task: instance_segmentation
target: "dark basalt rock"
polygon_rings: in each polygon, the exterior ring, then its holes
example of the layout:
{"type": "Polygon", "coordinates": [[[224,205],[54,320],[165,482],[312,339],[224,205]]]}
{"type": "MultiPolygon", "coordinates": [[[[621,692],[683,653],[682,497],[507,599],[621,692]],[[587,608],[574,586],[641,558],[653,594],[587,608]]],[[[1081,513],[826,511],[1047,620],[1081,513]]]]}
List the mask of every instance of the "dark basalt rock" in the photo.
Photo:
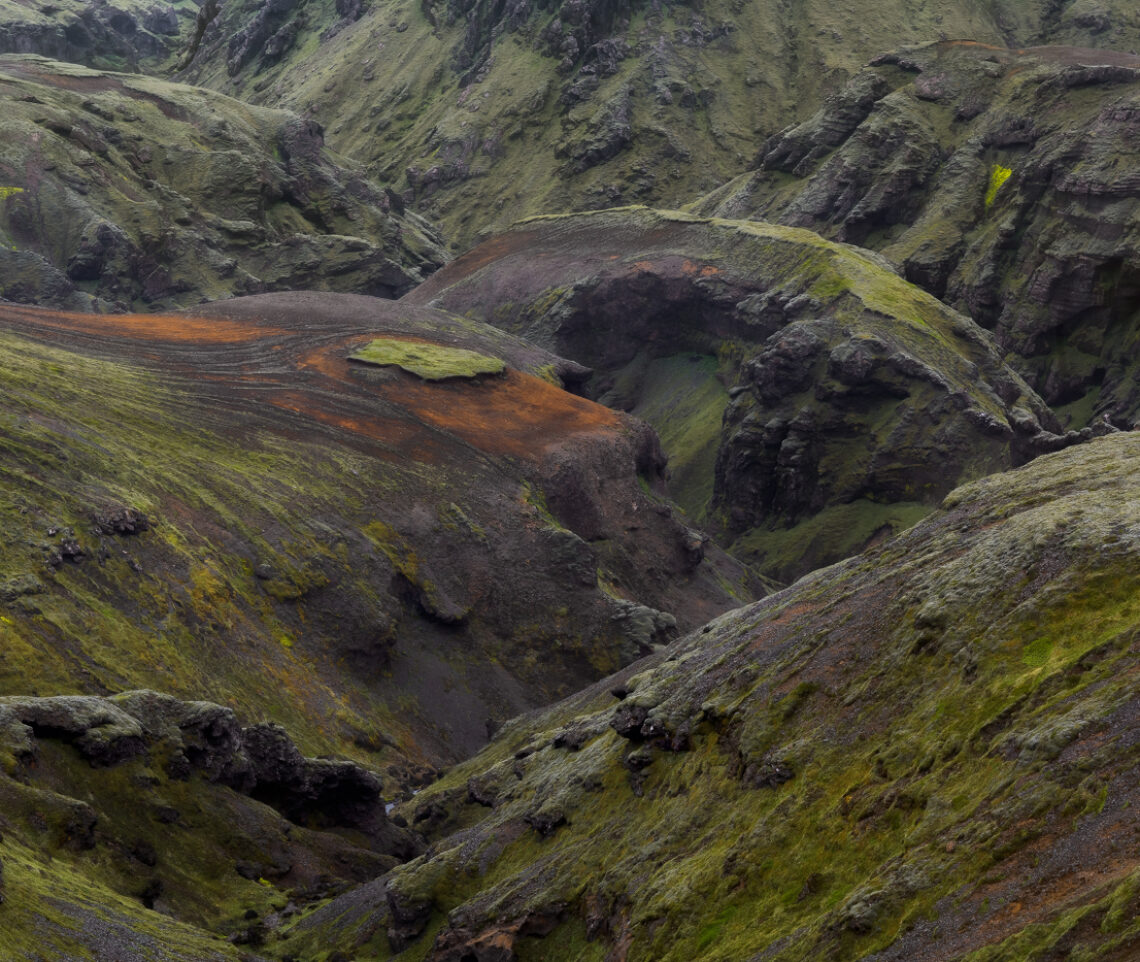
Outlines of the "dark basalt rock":
{"type": "Polygon", "coordinates": [[[871,246],[901,265],[904,275],[992,330],[998,343],[1047,403],[1063,408],[1070,427],[1078,430],[1107,415],[1116,424],[1131,425],[1140,415],[1135,355],[1129,347],[1140,327],[1140,239],[1135,228],[1140,186],[1123,161],[1140,131],[1140,57],[1127,53],[1057,46],[1016,51],[950,41],[878,58],[810,119],[766,141],[754,173],[737,179],[696,206],[699,212],[721,216],[750,216],[813,229],[839,240],[871,246]],[[947,109],[956,119],[947,126],[940,118],[947,109]]]}

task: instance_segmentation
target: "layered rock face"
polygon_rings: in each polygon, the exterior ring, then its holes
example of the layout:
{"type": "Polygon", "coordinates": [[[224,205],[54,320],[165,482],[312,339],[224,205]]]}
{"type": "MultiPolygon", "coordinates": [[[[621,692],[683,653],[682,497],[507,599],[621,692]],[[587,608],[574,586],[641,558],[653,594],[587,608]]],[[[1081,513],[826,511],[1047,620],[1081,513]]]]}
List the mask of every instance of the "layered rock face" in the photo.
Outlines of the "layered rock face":
{"type": "Polygon", "coordinates": [[[1130,843],[1138,825],[1136,660],[1140,438],[1120,434],[1052,455],[954,491],[934,516],[862,556],[804,579],[790,589],[718,619],[664,651],[540,714],[514,722],[479,756],[455,769],[401,810],[429,832],[429,852],[298,923],[290,930],[294,946],[338,948],[350,956],[378,940],[428,960],[611,957],[639,960],[741,959],[1018,960],[1062,957],[1074,949],[1114,961],[1135,957],[1138,864],[1130,843]]]}
{"type": "Polygon", "coordinates": [[[101,72],[32,57],[0,56],[0,181],[0,293],[9,300],[80,309],[172,308],[219,297],[295,288],[342,290],[391,297],[406,291],[447,259],[437,233],[358,170],[338,164],[325,152],[321,125],[286,112],[252,108],[213,93],[143,77],[101,72]]]}
{"type": "Polygon", "coordinates": [[[373,165],[374,174],[439,223],[460,250],[528,215],[637,203],[677,207],[747,168],[755,142],[808,113],[876,55],[888,49],[945,36],[1015,47],[1054,42],[1129,49],[1140,43],[1140,29],[1128,0],[1056,4],[1052,0],[926,5],[900,0],[838,0],[789,4],[778,0],[658,5],[642,1],[588,0],[535,4],[489,0],[344,0],[335,4],[303,0],[229,0],[209,29],[185,78],[258,103],[286,107],[324,122],[334,148],[373,165]]]}
{"type": "Polygon", "coordinates": [[[686,508],[728,537],[735,550],[778,578],[789,578],[859,550],[868,540],[922,515],[960,481],[1024,462],[1040,451],[1075,440],[1055,435],[1056,422],[1039,397],[1004,363],[986,333],[856,248],[831,243],[807,231],[638,209],[532,220],[461,257],[400,302],[431,305],[482,318],[596,369],[582,389],[599,400],[647,418],[662,435],[678,482],[676,493],[686,508]]]}
{"type": "Polygon", "coordinates": [[[1137,216],[1140,194],[1128,164],[1140,116],[1140,57],[1065,46],[1013,51],[963,43],[942,43],[880,57],[810,119],[768,140],[759,151],[756,172],[738,178],[695,205],[703,214],[756,217],[814,229],[830,237],[872,247],[899,264],[905,276],[986,325],[1039,393],[1075,428],[1106,418],[1120,427],[1132,426],[1140,411],[1134,343],[1140,331],[1137,216]]]}
{"type": "Polygon", "coordinates": [[[10,3],[0,9],[0,53],[32,53],[51,58],[100,68],[137,71],[141,67],[154,68],[173,51],[180,49],[184,41],[183,34],[194,20],[197,10],[197,0],[54,0],[43,4],[10,3]]]}

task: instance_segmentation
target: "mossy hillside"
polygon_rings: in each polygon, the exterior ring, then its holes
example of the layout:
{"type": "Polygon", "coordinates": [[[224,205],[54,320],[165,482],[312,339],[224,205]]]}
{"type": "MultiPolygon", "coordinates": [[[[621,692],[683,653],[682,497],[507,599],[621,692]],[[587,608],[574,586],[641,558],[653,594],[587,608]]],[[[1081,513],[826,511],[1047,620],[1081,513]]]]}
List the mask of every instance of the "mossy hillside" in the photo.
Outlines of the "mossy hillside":
{"type": "Polygon", "coordinates": [[[857,499],[851,502],[832,505],[810,518],[788,528],[753,529],[731,542],[730,551],[736,556],[784,583],[791,583],[800,572],[817,567],[819,559],[854,556],[871,544],[911,527],[936,509],[918,501],[881,504],[865,499],[857,499]]]}
{"type": "Polygon", "coordinates": [[[693,206],[701,214],[756,217],[816,229],[828,236],[880,250],[901,266],[905,275],[994,331],[1000,345],[1048,403],[1067,408],[1068,425],[1078,429],[1108,414],[1121,427],[1132,422],[1138,401],[1131,387],[1136,305],[1130,253],[1138,244],[1131,218],[1131,188],[1121,171],[1132,138],[1140,60],[1130,53],[1056,47],[1014,51],[952,41],[903,50],[878,58],[811,118],[764,143],[755,170],[693,206]]]}
{"type": "Polygon", "coordinates": [[[5,334],[5,512],[15,533],[2,552],[9,604],[5,613],[4,690],[10,692],[110,691],[149,686],[227,703],[253,718],[268,717],[293,725],[306,749],[313,753],[348,747],[348,729],[373,730],[372,716],[391,719],[383,727],[397,733],[402,726],[379,702],[351,682],[334,694],[308,657],[285,649],[278,639],[302,635],[295,602],[305,593],[302,570],[338,556],[325,524],[303,523],[289,504],[300,495],[364,502],[364,483],[351,481],[366,464],[346,451],[324,461],[276,443],[243,449],[199,427],[188,410],[179,411],[179,395],[141,371],[42,347],[5,334]],[[124,504],[142,512],[157,523],[134,541],[92,535],[92,515],[124,504]],[[291,571],[302,577],[290,605],[280,605],[260,589],[253,567],[267,560],[279,568],[278,578],[295,584],[291,571]],[[51,568],[45,564],[68,531],[91,556],[81,563],[51,568]],[[289,539],[261,534],[276,529],[290,531],[289,539]],[[97,399],[85,387],[100,384],[97,399]],[[273,644],[253,646],[258,637],[273,644]]]}
{"type": "Polygon", "coordinates": [[[456,768],[407,806],[408,813],[443,807],[432,853],[393,872],[386,885],[401,906],[431,904],[432,915],[407,957],[439,958],[445,936],[461,943],[510,920],[553,919],[568,946],[586,921],[605,951],[620,939],[632,959],[740,959],[764,950],[774,959],[926,957],[952,959],[1045,958],[1083,920],[1078,943],[1087,951],[1131,951],[1138,935],[1127,919],[1135,902],[1134,865],[1107,856],[1135,822],[1133,726],[1138,559],[1134,538],[1136,438],[1105,438],[958,490],[937,515],[847,564],[819,572],[770,600],[729,615],[628,671],[540,714],[508,725],[481,756],[456,768]],[[544,838],[526,823],[555,825],[544,838]],[[490,810],[468,798],[495,798],[490,810]]]}
{"type": "Polygon", "coordinates": [[[5,950],[15,958],[46,962],[58,958],[96,958],[109,952],[138,954],[156,962],[235,962],[248,956],[245,951],[217,936],[145,908],[138,899],[124,896],[94,880],[85,867],[72,865],[68,859],[45,855],[16,837],[7,838],[3,850],[6,900],[0,911],[4,920],[5,950]]]}
{"type": "Polygon", "coordinates": [[[603,403],[626,410],[654,425],[669,456],[669,495],[696,521],[703,521],[713,495],[715,448],[728,395],[718,373],[718,362],[715,356],[689,354],[651,360],[640,357],[618,375],[613,388],[601,399],[603,403]]]}
{"type": "MultiPolygon", "coordinates": [[[[288,822],[270,807],[197,774],[175,778],[165,767],[172,759],[162,750],[109,767],[94,766],[73,747],[40,738],[31,765],[22,765],[12,778],[0,776],[6,839],[18,848],[28,848],[42,867],[55,865],[63,876],[73,874],[114,896],[101,900],[105,908],[125,903],[135,910],[157,909],[176,933],[182,922],[223,937],[247,930],[252,920],[282,911],[291,899],[301,904],[393,865],[398,859],[370,850],[375,843],[360,832],[319,830],[288,822]]],[[[5,931],[18,941],[54,916],[33,899],[5,931]]],[[[87,900],[77,891],[61,885],[51,892],[63,913],[77,911],[87,900]]],[[[99,940],[88,927],[74,933],[76,943],[98,951],[99,940]]],[[[140,932],[162,931],[161,925],[141,926],[140,932]]],[[[8,888],[9,900],[20,893],[19,885],[8,888]]]]}
{"type": "Polygon", "coordinates": [[[472,351],[438,345],[387,338],[373,340],[349,355],[350,359],[364,363],[380,366],[396,366],[427,381],[444,380],[450,378],[473,378],[483,375],[501,374],[505,368],[505,361],[472,351]]]}
{"type": "Polygon", "coordinates": [[[574,30],[575,16],[554,6],[525,15],[479,4],[463,13],[447,2],[423,6],[387,0],[340,19],[331,2],[301,4],[284,12],[272,54],[262,40],[244,67],[231,74],[229,40],[256,21],[261,9],[253,3],[228,3],[188,78],[263,103],[286,107],[321,119],[336,150],[372,164],[382,179],[419,200],[461,250],[483,231],[495,233],[527,214],[638,202],[676,205],[746,169],[757,139],[777,132],[885,47],[930,39],[940,32],[1004,43],[1004,26],[1024,25],[1023,44],[1041,28],[1040,11],[979,11],[974,5],[953,5],[939,12],[912,4],[851,2],[789,13],[773,1],[747,5],[716,2],[697,11],[684,7],[657,10],[637,3],[616,20],[609,8],[585,15],[594,25],[612,21],[602,46],[564,62],[549,30],[574,30]],[[482,28],[477,50],[464,39],[482,28]]]}
{"type": "Polygon", "coordinates": [[[404,291],[446,259],[432,230],[412,213],[393,211],[386,195],[351,165],[339,164],[323,151],[319,129],[284,111],[255,108],[222,95],[153,78],[101,72],[39,58],[8,56],[0,64],[4,84],[4,148],[0,152],[0,182],[19,191],[0,200],[0,238],[6,248],[0,280],[7,299],[80,308],[179,306],[237,294],[284,288],[343,289],[388,296],[404,291]]]}
{"type": "MultiPolygon", "coordinates": [[[[223,341],[212,364],[209,339],[194,348],[204,380],[185,382],[186,346],[171,349],[159,335],[138,351],[154,366],[144,369],[5,335],[3,508],[10,535],[0,550],[0,594],[6,646],[0,656],[0,690],[11,693],[109,692],[146,687],[232,706],[248,719],[285,723],[307,754],[342,753],[392,769],[392,791],[406,790],[425,764],[446,761],[483,743],[486,718],[505,718],[617,667],[640,651],[635,631],[620,619],[614,595],[658,609],[682,597],[682,619],[695,619],[751,596],[741,569],[711,550],[706,563],[690,555],[687,529],[657,510],[658,495],[640,488],[639,471],[658,487],[656,445],[646,428],[514,371],[512,383],[447,386],[357,379],[338,341],[329,348],[335,379],[306,395],[307,374],[296,373],[276,395],[270,373],[256,379],[260,354],[223,341]],[[466,410],[482,415],[500,387],[532,405],[513,419],[522,423],[542,402],[553,414],[523,459],[496,453],[501,439],[470,432],[466,410]],[[544,521],[526,495],[556,485],[561,520],[544,521]],[[649,516],[634,540],[616,526],[633,503],[649,516]],[[119,533],[114,520],[128,511],[149,518],[146,530],[119,533]],[[593,547],[572,529],[601,536],[593,547]],[[565,445],[548,461],[542,445],[565,445]]],[[[314,295],[284,298],[263,360],[277,373],[294,346],[285,329],[297,320],[305,353],[329,337],[320,325],[377,302],[362,298],[328,304],[314,295]]],[[[74,337],[98,355],[131,356],[131,340],[115,341],[115,319],[108,318],[102,338],[74,337]]],[[[243,304],[227,301],[207,330],[222,337],[243,304]]],[[[473,324],[440,317],[431,333],[453,338],[473,324]]],[[[550,356],[528,348],[517,355],[518,364],[551,364],[550,356]]],[[[400,310],[404,325],[421,312],[400,310]]],[[[157,319],[177,331],[179,318],[157,319]]]]}
{"type": "Polygon", "coordinates": [[[400,302],[441,307],[481,318],[593,367],[586,390],[601,401],[644,417],[657,429],[673,465],[674,495],[690,514],[745,551],[771,577],[790,578],[860,550],[876,532],[896,529],[917,505],[934,506],[954,484],[1018,462],[1025,457],[1019,446],[1041,427],[1059,427],[1043,403],[1002,360],[985,332],[894,272],[883,259],[802,229],[633,207],[529,219],[449,265],[400,302]],[[882,524],[871,522],[872,510],[829,546],[800,525],[833,508],[852,517],[871,505],[882,506],[882,524]],[[685,356],[709,358],[700,368],[701,377],[661,378],[685,356]]]}

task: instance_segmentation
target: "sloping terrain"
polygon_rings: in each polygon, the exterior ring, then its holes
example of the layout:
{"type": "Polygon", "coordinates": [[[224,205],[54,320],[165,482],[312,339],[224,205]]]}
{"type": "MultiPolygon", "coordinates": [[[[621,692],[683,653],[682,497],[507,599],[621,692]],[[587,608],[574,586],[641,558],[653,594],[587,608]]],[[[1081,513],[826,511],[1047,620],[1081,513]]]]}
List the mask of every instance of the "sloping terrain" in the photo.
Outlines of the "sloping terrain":
{"type": "Polygon", "coordinates": [[[394,787],[413,785],[419,765],[453,760],[481,745],[494,725],[518,711],[559,697],[755,593],[743,570],[675,519],[660,495],[662,455],[647,426],[562,391],[549,380],[576,367],[481,325],[372,298],[308,294],[237,299],[183,316],[69,315],[7,305],[0,312],[4,344],[4,544],[0,551],[0,590],[5,644],[0,654],[0,693],[109,693],[141,687],[220,702],[251,718],[285,723],[306,752],[343,751],[393,769],[394,787]],[[374,340],[460,347],[507,362],[504,373],[428,381],[400,369],[353,362],[347,355],[374,340]]]}
{"type": "Polygon", "coordinates": [[[0,56],[0,294],[9,300],[80,309],[169,309],[215,298],[285,289],[328,289],[392,297],[406,291],[447,259],[432,229],[353,167],[335,161],[324,149],[320,126],[288,112],[254,108],[211,92],[134,75],[108,73],[27,56],[0,56]]]}
{"type": "Polygon", "coordinates": [[[1140,56],[1066,47],[1012,51],[974,44],[942,43],[880,57],[808,120],[766,141],[758,153],[756,170],[729,183],[693,207],[705,215],[759,218],[814,229],[830,237],[874,248],[900,264],[905,275],[994,331],[999,347],[1011,354],[1031,384],[1076,428],[1104,417],[1128,427],[1140,416],[1136,361],[1140,324],[1140,186],[1132,164],[1140,117],[1140,56]]]}
{"type": "Polygon", "coordinates": [[[231,710],[205,702],[183,702],[154,692],[136,691],[105,699],[88,696],[0,697],[0,804],[4,834],[0,914],[4,931],[3,958],[31,962],[90,957],[204,960],[235,957],[235,952],[203,929],[228,936],[235,945],[257,946],[277,919],[296,914],[300,904],[373,877],[421,850],[415,836],[386,820],[378,777],[350,762],[303,758],[284,730],[271,724],[242,726],[231,710]]]}
{"type": "Polygon", "coordinates": [[[458,259],[400,301],[433,306],[482,319],[596,369],[585,389],[591,397],[646,419],[657,429],[672,463],[671,490],[683,506],[767,574],[785,580],[857,552],[873,539],[917,520],[958,483],[1026,461],[1035,454],[1076,440],[1051,433],[1057,424],[1043,402],[1003,362],[985,332],[856,248],[833,244],[808,231],[635,208],[527,221],[458,259]]]}
{"type": "Polygon", "coordinates": [[[439,223],[458,250],[524,216],[641,203],[677,207],[747,168],[758,140],[805,116],[875,55],[898,46],[949,37],[1013,46],[1052,42],[1130,49],[1140,44],[1140,20],[1130,0],[998,0],[992,3],[885,0],[709,0],[698,5],[578,0],[531,5],[488,0],[306,0],[226,0],[185,78],[257,103],[286,107],[324,123],[334,148],[371,165],[370,172],[439,223]]]}
{"type": "Polygon", "coordinates": [[[479,756],[453,770],[402,809],[431,835],[427,853],[291,926],[291,950],[312,959],[336,949],[353,958],[516,960],[560,958],[586,960],[981,960],[1134,959],[1140,950],[1137,775],[1138,705],[1136,684],[1140,561],[1140,437],[1128,434],[1093,441],[956,490],[933,517],[860,557],[817,573],[780,593],[718,619],[666,650],[558,705],[509,724],[479,756]]]}

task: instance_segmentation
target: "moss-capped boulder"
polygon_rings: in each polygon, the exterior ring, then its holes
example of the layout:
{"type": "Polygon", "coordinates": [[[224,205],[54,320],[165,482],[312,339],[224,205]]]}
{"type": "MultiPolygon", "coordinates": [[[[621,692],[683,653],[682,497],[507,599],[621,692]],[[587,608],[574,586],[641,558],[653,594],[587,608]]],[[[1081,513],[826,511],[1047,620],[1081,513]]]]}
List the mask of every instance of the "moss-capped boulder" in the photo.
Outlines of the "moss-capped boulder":
{"type": "Polygon", "coordinates": [[[383,367],[394,366],[414,374],[426,381],[437,381],[452,378],[473,378],[483,375],[503,374],[506,366],[504,361],[474,351],[394,338],[379,338],[362,346],[348,356],[351,360],[383,367]]]}
{"type": "Polygon", "coordinates": [[[432,305],[482,318],[595,369],[584,389],[591,397],[649,420],[665,441],[682,505],[769,574],[785,579],[855,552],[877,536],[917,520],[959,482],[1023,462],[1039,451],[1065,442],[1044,402],[1007,366],[984,330],[894,273],[889,264],[853,247],[832,243],[806,230],[634,208],[526,221],[454,262],[400,302],[432,305]]]}
{"type": "Polygon", "coordinates": [[[291,927],[293,945],[353,949],[374,939],[437,962],[498,945],[501,957],[741,960],[1037,960],[1077,956],[1124,960],[1140,952],[1138,869],[1129,844],[1140,826],[1136,673],[1140,580],[1140,436],[1102,438],[957,489],[934,516],[859,557],[817,573],[779,594],[721,617],[664,651],[540,714],[507,725],[489,747],[400,809],[431,831],[429,852],[291,927]]]}
{"type": "Polygon", "coordinates": [[[0,56],[0,294],[8,300],[81,309],[170,309],[216,298],[286,289],[342,290],[391,297],[404,293],[447,259],[436,232],[359,170],[325,152],[321,125],[284,111],[253,108],[212,92],[140,76],[103,72],[28,56],[0,56]]]}

